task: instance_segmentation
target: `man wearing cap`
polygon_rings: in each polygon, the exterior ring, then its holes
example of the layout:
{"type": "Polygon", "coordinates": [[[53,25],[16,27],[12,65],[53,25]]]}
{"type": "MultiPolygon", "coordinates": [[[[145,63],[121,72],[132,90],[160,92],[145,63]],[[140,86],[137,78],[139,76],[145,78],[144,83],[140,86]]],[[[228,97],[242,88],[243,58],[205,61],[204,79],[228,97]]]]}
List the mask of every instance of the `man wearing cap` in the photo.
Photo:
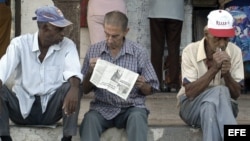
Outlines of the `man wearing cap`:
{"type": "Polygon", "coordinates": [[[37,9],[35,13],[38,26],[38,33],[22,35],[13,39],[9,45],[5,55],[0,59],[0,137],[2,141],[12,141],[9,129],[9,118],[15,123],[21,125],[49,125],[54,124],[63,117],[63,134],[62,141],[71,141],[72,136],[77,134],[77,121],[80,103],[80,98],[81,90],[79,86],[82,79],[82,75],[80,71],[80,62],[76,46],[73,41],[66,37],[64,37],[64,28],[72,24],[71,22],[64,18],[63,14],[56,6],[44,6],[37,9]],[[15,70],[16,73],[14,84],[11,90],[4,85],[6,81],[15,70]]]}
{"type": "Polygon", "coordinates": [[[236,118],[238,113],[237,99],[240,95],[244,77],[242,57],[240,48],[229,41],[229,38],[234,36],[233,18],[226,10],[214,10],[209,13],[207,26],[204,29],[204,37],[202,40],[192,43],[185,47],[182,53],[182,87],[177,95],[178,103],[180,110],[179,114],[185,123],[193,127],[201,128],[203,132],[203,141],[224,141],[224,125],[229,124],[237,124],[236,118]]]}

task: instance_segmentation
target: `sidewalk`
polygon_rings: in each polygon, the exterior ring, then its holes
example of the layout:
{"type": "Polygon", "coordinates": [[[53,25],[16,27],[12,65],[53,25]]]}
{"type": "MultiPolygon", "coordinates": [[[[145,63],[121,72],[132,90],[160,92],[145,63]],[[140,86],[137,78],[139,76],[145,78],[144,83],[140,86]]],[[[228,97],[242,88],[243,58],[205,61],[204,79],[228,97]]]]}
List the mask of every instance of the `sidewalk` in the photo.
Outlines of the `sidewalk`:
{"type": "MultiPolygon", "coordinates": [[[[178,111],[176,105],[176,93],[159,93],[147,97],[146,104],[149,109],[151,113],[150,113],[148,121],[149,121],[148,141],[202,141],[202,135],[200,130],[192,128],[188,126],[182,121],[178,115],[178,111]]],[[[11,134],[13,137],[13,141],[59,141],[62,135],[62,127],[60,122],[58,128],[36,128],[18,127],[12,123],[11,130],[11,134]]],[[[242,94],[238,101],[239,105],[239,114],[237,120],[239,124],[250,124],[250,94],[242,94]]],[[[112,128],[102,135],[101,141],[126,141],[126,134],[124,130],[119,130],[112,128]]],[[[93,93],[88,95],[84,95],[81,102],[81,108],[79,116],[78,124],[80,124],[85,112],[89,109],[89,103],[93,97],[93,93]]],[[[72,141],[79,141],[79,134],[74,137],[72,141]]]]}
{"type": "MultiPolygon", "coordinates": [[[[149,125],[156,126],[160,126],[179,125],[183,125],[184,123],[180,118],[178,112],[178,110],[176,106],[177,99],[176,98],[176,93],[158,93],[147,97],[146,104],[149,110],[150,110],[149,119],[149,125]]],[[[243,94],[239,97],[238,101],[239,107],[239,113],[237,119],[240,125],[241,124],[250,124],[250,94],[243,94]]],[[[89,107],[89,103],[93,96],[92,92],[91,94],[87,95],[84,96],[81,105],[82,108],[79,117],[81,120],[83,117],[83,115],[89,107]]]]}

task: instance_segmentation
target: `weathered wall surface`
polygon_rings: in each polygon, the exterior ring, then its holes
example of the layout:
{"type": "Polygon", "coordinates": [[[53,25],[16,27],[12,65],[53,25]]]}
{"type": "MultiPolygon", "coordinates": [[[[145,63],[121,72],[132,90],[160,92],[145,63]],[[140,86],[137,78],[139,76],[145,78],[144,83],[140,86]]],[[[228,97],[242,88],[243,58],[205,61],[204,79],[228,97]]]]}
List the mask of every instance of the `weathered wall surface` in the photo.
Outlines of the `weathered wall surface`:
{"type": "Polygon", "coordinates": [[[35,16],[35,10],[39,7],[45,5],[53,5],[53,4],[52,0],[31,0],[33,1],[27,0],[21,0],[21,34],[28,33],[33,33],[37,31],[37,26],[36,21],[32,20],[33,19],[31,18],[35,16]]]}
{"type": "MultiPolygon", "coordinates": [[[[148,49],[148,50],[150,54],[150,33],[148,16],[149,6],[149,2],[152,0],[126,0],[127,8],[128,9],[129,25],[130,30],[127,36],[127,38],[128,38],[139,43],[148,49]]],[[[187,2],[185,6],[185,16],[182,33],[181,50],[189,43],[192,41],[192,7],[189,3],[191,2],[187,2]]],[[[81,62],[84,58],[84,56],[88,48],[89,44],[88,29],[86,28],[82,28],[81,31],[81,48],[80,52],[81,56],[81,62]]],[[[164,53],[167,54],[167,52],[164,53]]]]}
{"type": "MultiPolygon", "coordinates": [[[[141,44],[145,47],[150,51],[150,36],[149,21],[147,17],[148,16],[149,6],[150,8],[149,2],[152,0],[127,0],[127,4],[129,21],[130,31],[128,34],[128,38],[129,38],[141,44]]],[[[185,6],[185,18],[183,26],[182,36],[181,49],[185,47],[187,44],[191,42],[192,38],[192,7],[188,2],[185,6]]]]}
{"type": "MultiPolygon", "coordinates": [[[[148,49],[148,50],[150,54],[150,38],[149,21],[147,17],[148,16],[149,4],[150,0],[125,0],[127,5],[129,21],[129,26],[130,30],[127,36],[127,38],[128,38],[138,43],[139,43],[148,49]]],[[[37,31],[37,27],[36,22],[32,20],[32,16],[33,18],[35,16],[34,12],[37,7],[44,5],[53,5],[53,1],[51,0],[33,0],[32,3],[30,1],[26,0],[21,0],[22,5],[21,6],[21,32],[22,34],[27,33],[33,33],[37,31]]],[[[192,41],[192,7],[190,4],[186,4],[185,9],[185,19],[184,21],[182,35],[181,50],[189,43],[192,41]]],[[[88,29],[86,28],[81,28],[80,31],[80,56],[82,62],[89,46],[90,41],[89,40],[88,29]]],[[[13,11],[15,10],[12,7],[13,11]]],[[[164,53],[167,54],[167,52],[164,53]]]]}

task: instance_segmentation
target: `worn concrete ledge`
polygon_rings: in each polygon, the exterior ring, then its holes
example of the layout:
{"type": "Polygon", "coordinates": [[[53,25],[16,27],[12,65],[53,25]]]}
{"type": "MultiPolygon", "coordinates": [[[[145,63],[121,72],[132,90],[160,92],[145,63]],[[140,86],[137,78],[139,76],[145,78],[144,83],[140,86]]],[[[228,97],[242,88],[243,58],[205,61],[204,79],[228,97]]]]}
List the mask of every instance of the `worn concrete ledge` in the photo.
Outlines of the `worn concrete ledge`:
{"type": "MultiPolygon", "coordinates": [[[[149,116],[149,122],[148,141],[202,141],[202,134],[200,129],[195,129],[188,126],[179,118],[178,111],[176,107],[176,94],[172,93],[160,93],[148,97],[146,101],[146,105],[151,112],[149,116]]],[[[60,141],[62,134],[62,130],[61,121],[56,128],[44,128],[24,127],[20,127],[12,123],[11,124],[11,134],[13,138],[13,141],[60,141]]],[[[250,124],[250,109],[249,111],[250,103],[250,95],[246,94],[241,96],[238,101],[239,103],[239,114],[237,120],[239,124],[250,124]]],[[[126,132],[122,129],[111,128],[102,134],[101,141],[127,141],[126,136],[126,132]]],[[[84,117],[84,113],[89,109],[89,102],[93,99],[93,94],[83,96],[81,103],[81,108],[78,121],[79,125],[84,117]]],[[[73,141],[79,141],[79,133],[77,136],[73,137],[73,141]]]]}
{"type": "MultiPolygon", "coordinates": [[[[159,127],[155,127],[153,126],[149,128],[148,135],[148,141],[202,141],[202,134],[200,130],[201,129],[197,129],[191,128],[187,126],[175,126],[159,127]]],[[[62,136],[62,127],[60,126],[56,128],[37,128],[11,126],[11,133],[13,140],[14,141],[60,141],[60,140],[62,136]]],[[[101,141],[127,141],[126,134],[126,132],[122,129],[111,128],[106,131],[102,134],[101,141]]],[[[72,141],[79,141],[80,139],[79,135],[73,137],[72,141]]]]}
{"type": "MultiPolygon", "coordinates": [[[[150,112],[148,120],[149,126],[148,137],[148,141],[202,141],[202,134],[200,129],[195,129],[188,126],[181,120],[178,114],[178,110],[176,106],[176,93],[158,93],[147,97],[146,104],[150,112]]],[[[61,120],[56,128],[51,128],[45,127],[41,128],[18,126],[10,122],[11,126],[10,131],[14,141],[60,141],[62,135],[62,131],[61,120]]],[[[239,105],[239,113],[237,118],[238,124],[250,124],[250,109],[249,111],[250,103],[250,94],[242,94],[238,101],[239,105]]],[[[106,131],[102,134],[101,141],[127,141],[126,133],[124,129],[111,128],[106,131]]],[[[84,117],[84,113],[88,111],[90,102],[93,98],[93,93],[87,94],[89,95],[84,95],[81,101],[81,107],[78,120],[78,126],[84,117]]],[[[73,137],[72,141],[80,141],[79,133],[73,137]]],[[[10,86],[13,84],[9,81],[6,85],[10,86]]]]}

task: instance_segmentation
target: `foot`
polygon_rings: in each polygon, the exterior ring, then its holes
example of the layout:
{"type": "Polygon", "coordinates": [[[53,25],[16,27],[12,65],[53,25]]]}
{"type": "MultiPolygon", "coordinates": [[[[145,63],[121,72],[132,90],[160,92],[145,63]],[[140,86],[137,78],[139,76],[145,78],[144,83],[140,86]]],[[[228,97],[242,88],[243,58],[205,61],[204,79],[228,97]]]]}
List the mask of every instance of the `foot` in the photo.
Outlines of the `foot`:
{"type": "Polygon", "coordinates": [[[0,139],[1,137],[1,141],[12,141],[12,140],[11,136],[1,136],[0,139]]]}
{"type": "Polygon", "coordinates": [[[168,92],[171,92],[178,93],[179,89],[180,91],[180,86],[177,84],[168,84],[168,92]]]}
{"type": "Polygon", "coordinates": [[[61,140],[62,141],[71,141],[72,137],[73,136],[66,136],[68,137],[64,136],[63,137],[61,140]]]}
{"type": "Polygon", "coordinates": [[[162,92],[168,92],[168,88],[169,89],[167,84],[165,83],[161,83],[160,90],[162,92]]]}

